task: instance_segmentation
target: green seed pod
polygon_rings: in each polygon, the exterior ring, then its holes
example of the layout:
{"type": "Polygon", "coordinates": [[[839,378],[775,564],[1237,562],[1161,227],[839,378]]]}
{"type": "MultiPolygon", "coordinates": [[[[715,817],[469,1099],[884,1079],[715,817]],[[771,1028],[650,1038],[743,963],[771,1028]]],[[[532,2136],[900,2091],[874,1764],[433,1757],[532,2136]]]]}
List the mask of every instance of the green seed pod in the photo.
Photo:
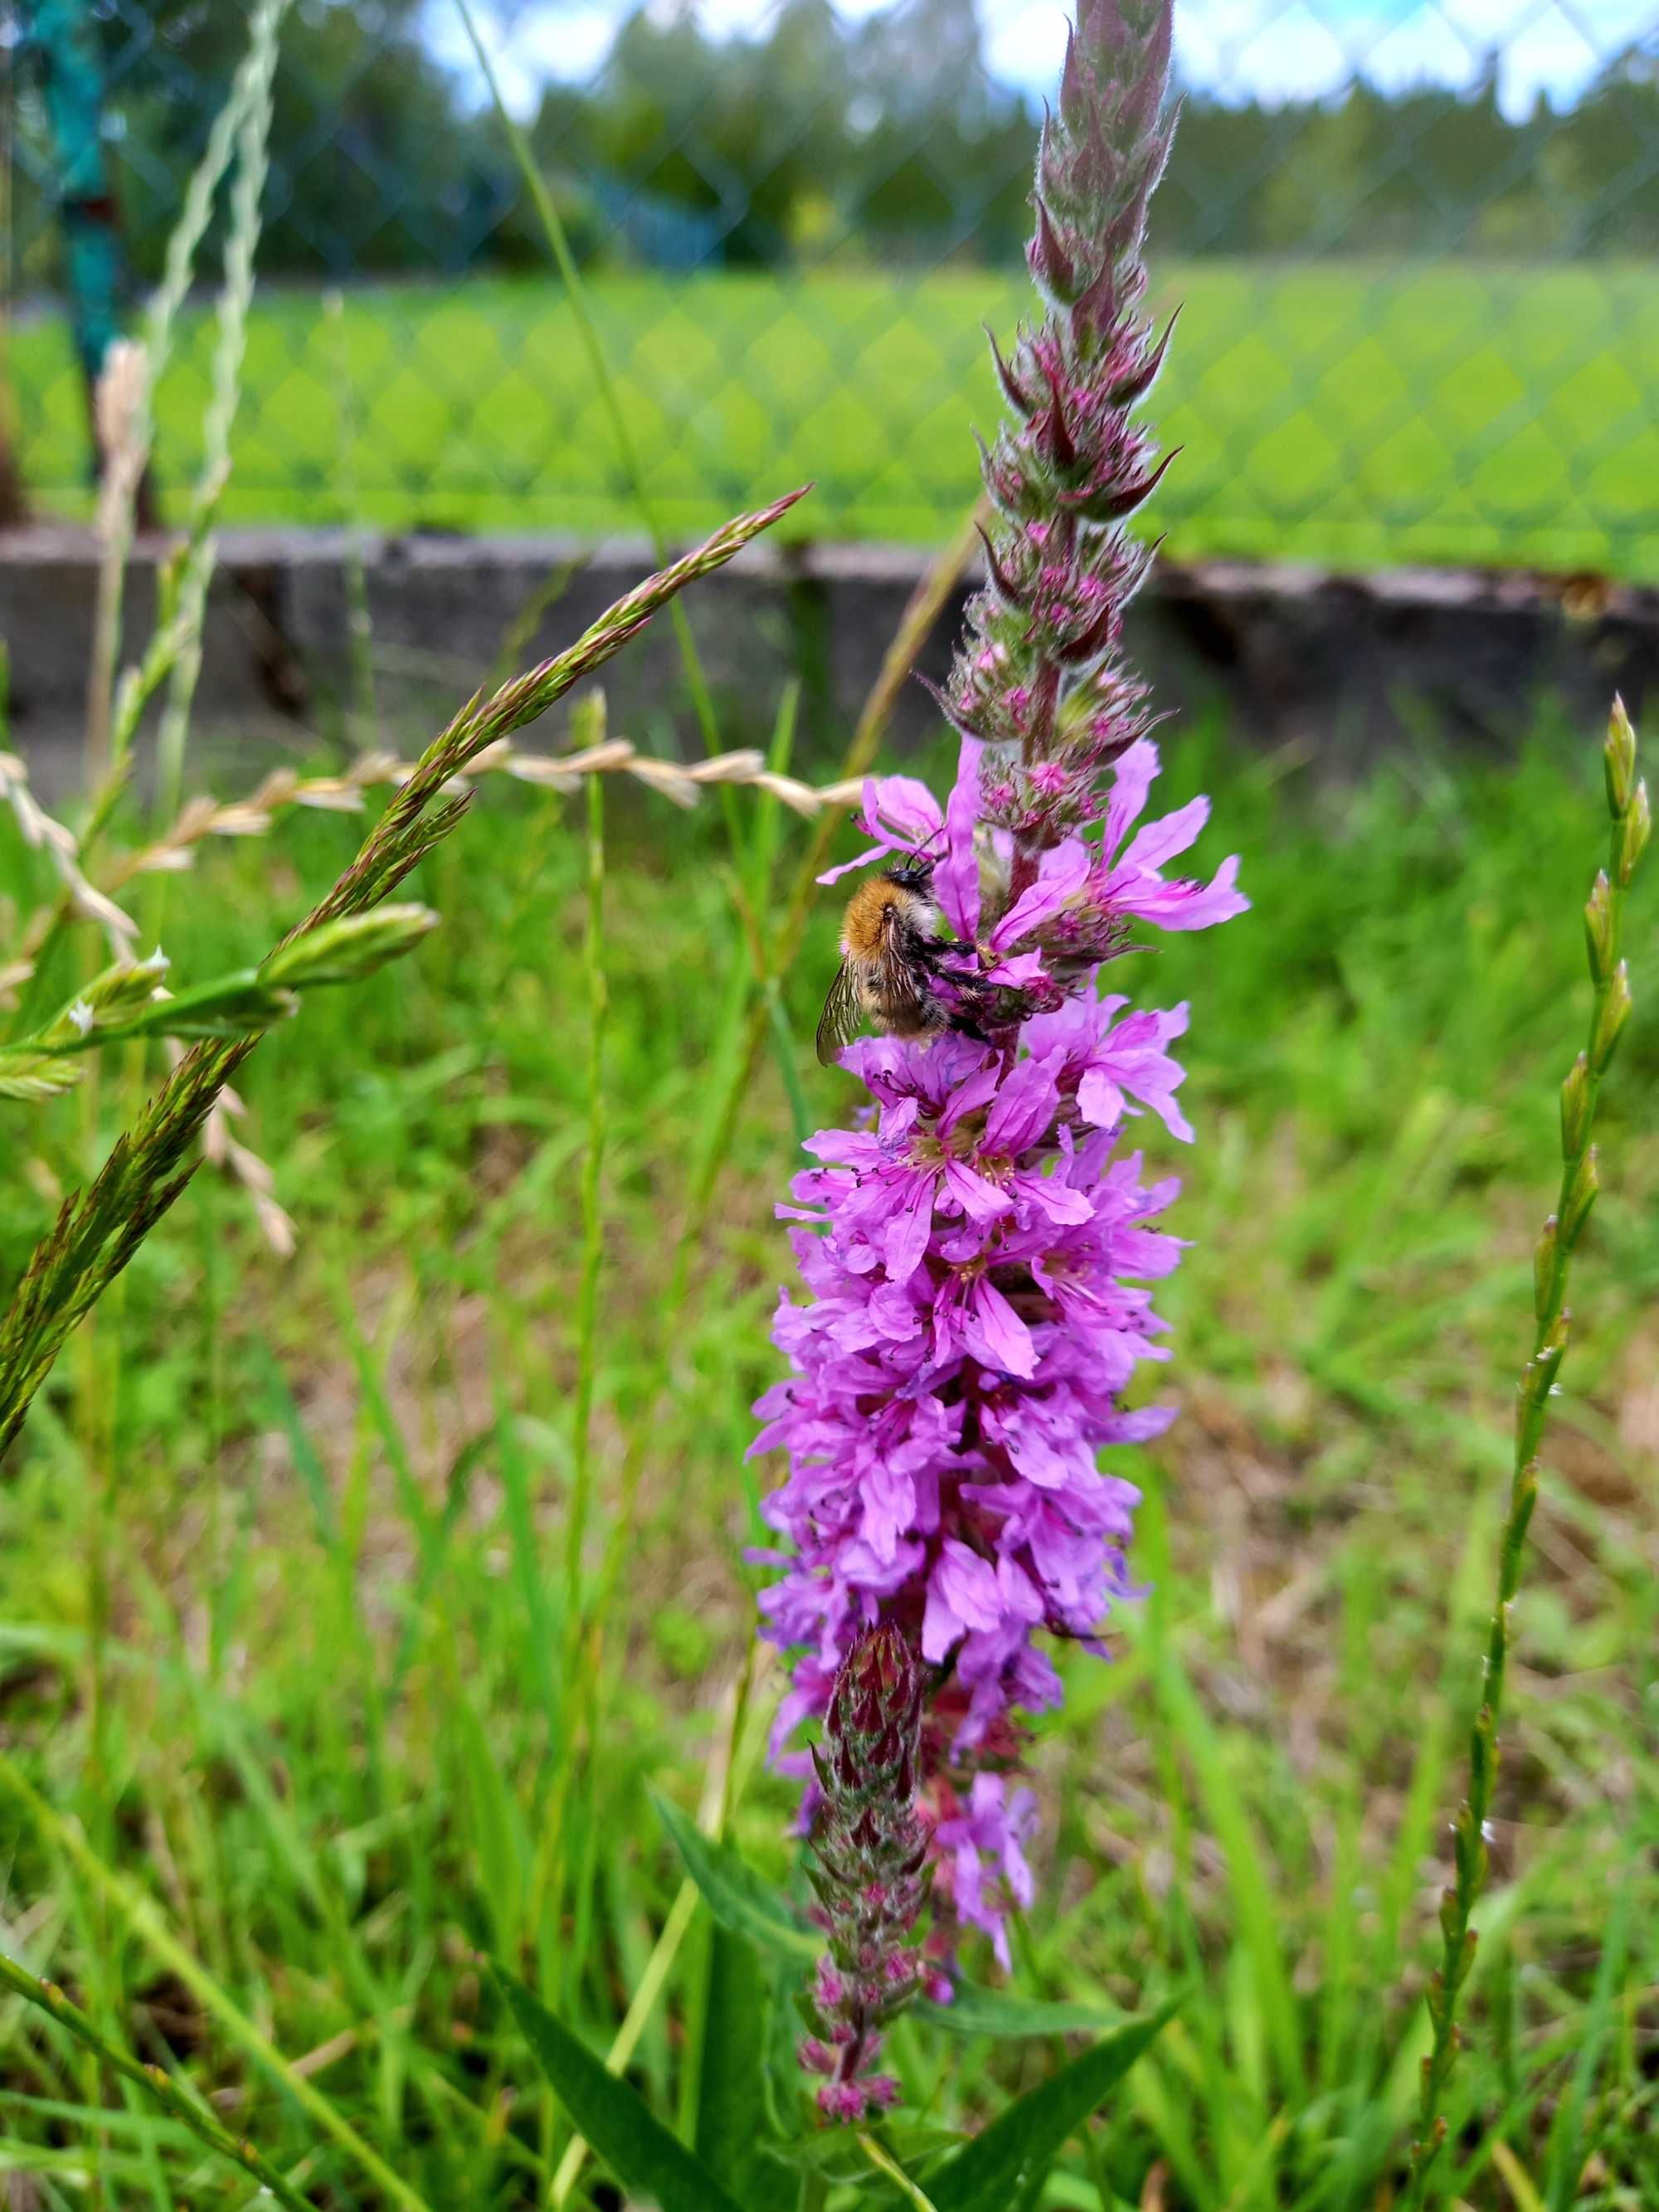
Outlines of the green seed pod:
{"type": "Polygon", "coordinates": [[[1606,1073],[1630,1012],[1632,1002],[1626,964],[1620,961],[1612,977],[1598,1015],[1591,1048],[1592,1066],[1597,1077],[1606,1073]]]}
{"type": "Polygon", "coordinates": [[[1609,811],[1616,817],[1624,816],[1631,802],[1636,753],[1636,735],[1621,697],[1615,697],[1604,748],[1604,769],[1609,811]]]}
{"type": "Polygon", "coordinates": [[[1616,866],[1617,880],[1621,889],[1629,887],[1650,835],[1651,817],[1645,781],[1638,781],[1628,808],[1623,814],[1619,828],[1616,866]]]}
{"type": "Polygon", "coordinates": [[[1575,1245],[1593,1205],[1599,1188],[1595,1148],[1591,1145],[1578,1161],[1565,1196],[1560,1230],[1561,1238],[1569,1250],[1575,1245]]]}
{"type": "Polygon", "coordinates": [[[1591,1097],[1589,1066],[1586,1055],[1581,1050],[1561,1088],[1561,1139],[1564,1160],[1576,1158],[1584,1149],[1590,1121],[1591,1097]]]}
{"type": "Polygon", "coordinates": [[[1592,979],[1599,987],[1606,984],[1611,973],[1614,955],[1614,925],[1609,881],[1605,872],[1599,870],[1585,911],[1587,947],[1592,979]]]}
{"type": "Polygon", "coordinates": [[[1553,1213],[1547,1221],[1534,1247],[1534,1315],[1541,1323],[1553,1318],[1559,1237],[1559,1222],[1553,1213]]]}

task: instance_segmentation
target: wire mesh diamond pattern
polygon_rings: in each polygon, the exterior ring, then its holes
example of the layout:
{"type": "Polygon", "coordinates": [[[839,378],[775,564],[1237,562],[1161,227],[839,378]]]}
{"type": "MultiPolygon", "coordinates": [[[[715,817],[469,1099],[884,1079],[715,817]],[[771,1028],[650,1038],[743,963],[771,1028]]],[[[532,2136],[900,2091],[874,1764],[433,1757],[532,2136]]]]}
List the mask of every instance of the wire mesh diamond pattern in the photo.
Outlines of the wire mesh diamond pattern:
{"type": "MultiPolygon", "coordinates": [[[[1659,578],[1659,6],[1648,0],[1177,0],[1177,64],[1186,111],[1155,218],[1156,307],[1185,309],[1156,409],[1183,457],[1159,489],[1155,519],[1176,554],[1291,557],[1337,566],[1449,561],[1659,578]]],[[[1042,92],[1056,76],[1065,19],[1047,0],[483,0],[478,27],[568,229],[665,528],[690,531],[760,492],[811,475],[819,489],[798,524],[820,536],[937,541],[953,529],[976,488],[970,424],[995,419],[981,325],[1006,332],[1029,305],[1021,250],[1042,92]]],[[[264,233],[228,514],[237,520],[337,520],[348,484],[356,519],[385,527],[596,532],[637,524],[637,503],[585,364],[575,325],[450,0],[297,0],[283,30],[264,233]]],[[[63,292],[70,193],[49,97],[54,40],[77,36],[100,77],[101,151],[133,297],[155,276],[171,215],[237,61],[241,13],[193,0],[12,0],[0,13],[4,55],[5,389],[9,441],[37,510],[83,514],[88,496],[84,393],[63,292]]],[[[210,339],[206,300],[193,307],[158,403],[161,493],[189,480],[210,339]]]]}

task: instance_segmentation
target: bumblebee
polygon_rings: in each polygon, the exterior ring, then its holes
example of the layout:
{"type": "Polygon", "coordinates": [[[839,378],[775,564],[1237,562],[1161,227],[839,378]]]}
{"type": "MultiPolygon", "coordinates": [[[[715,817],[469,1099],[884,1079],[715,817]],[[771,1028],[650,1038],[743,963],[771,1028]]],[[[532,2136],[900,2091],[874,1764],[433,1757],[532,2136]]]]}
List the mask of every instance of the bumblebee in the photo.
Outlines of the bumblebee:
{"type": "Polygon", "coordinates": [[[896,863],[860,885],[845,908],[841,937],[842,960],[826,999],[816,1036],[817,1059],[827,1066],[866,1018],[892,1035],[909,1038],[929,1036],[951,1027],[978,1036],[973,1012],[982,993],[958,965],[962,952],[939,934],[940,911],[932,895],[933,865],[919,858],[896,863]]]}

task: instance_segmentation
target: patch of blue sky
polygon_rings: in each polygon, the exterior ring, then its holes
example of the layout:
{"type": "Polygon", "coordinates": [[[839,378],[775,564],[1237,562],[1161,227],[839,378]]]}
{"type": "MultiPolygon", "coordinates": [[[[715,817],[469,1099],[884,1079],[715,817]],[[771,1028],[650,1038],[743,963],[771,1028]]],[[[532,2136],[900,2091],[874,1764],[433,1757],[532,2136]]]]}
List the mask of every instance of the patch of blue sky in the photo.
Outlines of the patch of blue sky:
{"type": "MultiPolygon", "coordinates": [[[[1278,100],[1334,98],[1358,76],[1389,91],[1428,82],[1469,90],[1495,65],[1499,100],[1510,113],[1526,113],[1540,97],[1557,107],[1572,103],[1617,55],[1633,47],[1659,61],[1659,8],[1655,0],[1177,0],[1177,67],[1185,82],[1223,98],[1278,100]]],[[[514,112],[531,113],[547,81],[581,82],[597,73],[635,0],[475,0],[482,31],[514,112]]],[[[1057,0],[978,0],[986,62],[995,79],[1036,97],[1052,88],[1064,47],[1066,11],[1057,0]]],[[[693,0],[696,17],[712,37],[763,35],[780,0],[693,0]]],[[[465,76],[477,71],[453,0],[428,0],[427,31],[434,52],[465,76]]],[[[855,21],[893,6],[895,0],[837,0],[842,16],[855,21]]],[[[672,15],[682,0],[647,0],[672,15]]]]}

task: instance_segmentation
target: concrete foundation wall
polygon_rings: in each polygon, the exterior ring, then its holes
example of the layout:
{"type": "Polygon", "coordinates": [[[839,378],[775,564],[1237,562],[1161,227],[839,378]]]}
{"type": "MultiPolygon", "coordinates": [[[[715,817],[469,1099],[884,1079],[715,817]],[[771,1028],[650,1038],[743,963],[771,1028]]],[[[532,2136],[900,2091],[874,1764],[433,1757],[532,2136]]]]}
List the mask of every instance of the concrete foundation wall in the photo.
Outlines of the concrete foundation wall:
{"type": "MultiPolygon", "coordinates": [[[[1162,563],[1129,616],[1129,653],[1167,706],[1198,711],[1220,702],[1243,734],[1265,744],[1292,741],[1340,773],[1425,726],[1486,747],[1513,744],[1549,699],[1593,729],[1618,688],[1637,714],[1659,682],[1659,590],[1498,574],[1411,570],[1347,578],[1277,565],[1162,563]]],[[[561,647],[653,565],[643,542],[428,538],[371,539],[365,548],[380,704],[387,742],[416,743],[499,665],[505,635],[550,576],[562,585],[514,653],[514,669],[561,647]]],[[[733,742],[751,740],[769,720],[787,675],[803,676],[812,750],[823,758],[856,715],[928,557],[908,548],[757,545],[683,599],[733,742]]],[[[338,731],[349,659],[345,538],[337,532],[225,532],[206,632],[196,727],[217,773],[310,749],[315,733],[338,731]]],[[[24,752],[42,788],[59,787],[76,773],[95,587],[94,551],[84,532],[33,527],[0,537],[0,628],[11,657],[11,744],[24,752]]],[[[615,728],[665,746],[671,726],[695,750],[672,626],[663,617],[605,672],[615,728]]],[[[127,588],[129,652],[143,646],[154,619],[155,562],[165,546],[140,546],[127,588]]],[[[961,620],[966,584],[954,597],[921,660],[925,673],[942,676],[961,620]]],[[[895,726],[896,743],[938,722],[927,693],[908,685],[895,726]]]]}

